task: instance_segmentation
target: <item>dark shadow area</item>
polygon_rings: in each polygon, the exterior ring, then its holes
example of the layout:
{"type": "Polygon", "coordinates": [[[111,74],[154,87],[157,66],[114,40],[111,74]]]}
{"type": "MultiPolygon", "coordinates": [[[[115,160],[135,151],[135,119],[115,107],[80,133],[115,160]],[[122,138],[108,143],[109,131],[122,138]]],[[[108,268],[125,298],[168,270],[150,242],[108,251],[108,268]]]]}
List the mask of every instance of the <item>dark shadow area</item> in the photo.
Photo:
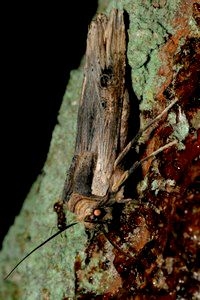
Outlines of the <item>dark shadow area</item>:
{"type": "MultiPolygon", "coordinates": [[[[137,135],[140,128],[140,120],[139,115],[140,117],[139,106],[139,102],[135,93],[133,89],[133,87],[131,75],[132,71],[127,58],[126,65],[126,88],[127,86],[130,102],[130,111],[128,123],[128,141],[132,141],[136,136],[137,135]]],[[[139,168],[135,170],[133,174],[129,177],[124,186],[125,187],[124,194],[125,198],[130,198],[134,199],[136,196],[136,192],[135,194],[137,184],[141,175],[140,168],[139,168]]],[[[131,150],[128,152],[122,161],[122,163],[124,170],[129,170],[133,165],[135,161],[139,160],[138,155],[135,150],[135,146],[137,145],[137,139],[136,139],[131,150]]],[[[126,38],[126,43],[128,46],[129,39],[128,35],[129,25],[130,22],[128,13],[124,10],[124,15],[126,38]]]]}
{"type": "Polygon", "coordinates": [[[85,52],[86,40],[88,26],[97,9],[97,1],[87,0],[66,4],[54,2],[44,5],[31,2],[23,3],[15,3],[4,5],[2,12],[4,16],[3,25],[3,33],[1,43],[1,58],[2,62],[1,75],[3,79],[1,101],[1,129],[2,135],[1,150],[1,192],[0,227],[0,243],[14,221],[15,216],[19,214],[23,202],[32,184],[43,167],[47,155],[53,129],[57,121],[57,114],[60,107],[69,77],[70,70],[75,69],[79,66],[81,59],[85,52]]]}

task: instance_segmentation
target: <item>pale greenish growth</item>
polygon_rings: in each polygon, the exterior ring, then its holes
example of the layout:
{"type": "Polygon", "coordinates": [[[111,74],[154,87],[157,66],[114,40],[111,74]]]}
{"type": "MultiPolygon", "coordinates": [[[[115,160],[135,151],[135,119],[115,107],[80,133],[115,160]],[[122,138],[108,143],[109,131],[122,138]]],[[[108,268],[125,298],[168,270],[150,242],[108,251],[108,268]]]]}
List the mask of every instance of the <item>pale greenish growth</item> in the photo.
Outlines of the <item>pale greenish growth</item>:
{"type": "Polygon", "coordinates": [[[140,110],[150,110],[155,103],[154,101],[157,88],[165,79],[157,75],[161,63],[158,53],[159,53],[159,49],[164,43],[169,34],[173,34],[173,29],[170,25],[180,1],[166,1],[164,6],[159,8],[160,9],[153,7],[152,1],[147,0],[141,2],[140,0],[132,1],[124,0],[124,8],[129,12],[130,20],[128,55],[129,63],[132,68],[132,77],[133,87],[138,99],[143,100],[140,105],[140,110]]]}
{"type": "Polygon", "coordinates": [[[173,130],[172,136],[174,139],[174,137],[178,139],[179,143],[178,145],[178,149],[181,150],[185,148],[184,144],[182,143],[188,135],[189,131],[189,125],[188,121],[184,112],[182,112],[180,106],[179,109],[179,113],[177,118],[176,115],[174,112],[169,113],[168,117],[168,121],[171,126],[172,126],[173,130]]]}
{"type": "MultiPolygon", "coordinates": [[[[32,188],[24,204],[20,215],[16,218],[15,222],[4,241],[3,249],[0,255],[0,264],[1,276],[5,276],[14,266],[19,260],[40,243],[46,239],[56,231],[57,221],[56,215],[53,209],[53,205],[60,197],[66,175],[66,171],[71,161],[73,155],[76,130],[76,120],[78,103],[79,101],[83,77],[82,70],[71,72],[71,76],[58,117],[58,123],[55,128],[52,139],[48,156],[43,171],[32,188]]],[[[73,297],[74,293],[74,260],[75,254],[83,248],[86,240],[84,229],[82,225],[77,225],[51,241],[24,261],[7,281],[0,283],[0,299],[18,299],[23,300],[42,299],[44,294],[48,293],[51,299],[62,299],[64,291],[67,291],[67,296],[73,297]]],[[[71,214],[68,219],[69,224],[72,220],[71,214]]]]}
{"type": "Polygon", "coordinates": [[[177,184],[176,183],[175,181],[171,179],[163,180],[163,178],[159,179],[157,179],[152,181],[151,185],[151,189],[156,192],[155,193],[156,197],[158,193],[158,192],[162,191],[166,191],[166,186],[170,186],[173,187],[177,184]]]}
{"type": "Polygon", "coordinates": [[[137,189],[141,191],[141,192],[146,190],[148,186],[148,177],[146,176],[143,180],[138,183],[137,188],[137,189]]]}
{"type": "MultiPolygon", "coordinates": [[[[5,276],[16,263],[26,254],[56,231],[56,215],[53,211],[53,205],[60,197],[66,175],[66,171],[70,164],[73,153],[76,130],[76,120],[78,103],[80,96],[83,76],[82,67],[77,71],[72,71],[71,76],[58,118],[58,123],[55,128],[48,156],[43,171],[32,188],[19,215],[4,241],[3,249],[0,255],[0,263],[1,277],[5,276]]],[[[84,248],[86,241],[84,226],[80,224],[71,228],[61,236],[57,237],[35,253],[22,263],[9,280],[0,282],[0,299],[12,300],[53,299],[60,300],[66,297],[74,300],[74,261],[77,253],[84,259],[84,248]]],[[[140,109],[148,109],[155,105],[154,100],[155,91],[163,79],[156,75],[161,63],[158,55],[159,47],[163,45],[168,34],[173,33],[170,24],[180,0],[167,0],[163,8],[155,9],[152,5],[152,1],[128,0],[113,1],[105,0],[99,0],[100,6],[99,11],[108,11],[113,7],[122,8],[126,10],[130,18],[128,53],[128,60],[132,70],[132,78],[134,90],[139,99],[143,99],[140,109]]],[[[102,291],[102,287],[99,283],[103,275],[99,273],[92,286],[87,287],[98,293],[102,291]]],[[[68,223],[72,222],[74,216],[68,213],[68,223]]],[[[114,279],[114,266],[112,272],[107,275],[114,279]]],[[[143,181],[143,190],[147,186],[147,182],[143,181]]],[[[83,281],[82,284],[85,288],[88,283],[83,281]]]]}
{"type": "Polygon", "coordinates": [[[192,34],[198,38],[199,38],[199,28],[195,20],[192,15],[191,13],[190,18],[188,23],[190,27],[190,30],[194,33],[192,34]]]}
{"type": "Polygon", "coordinates": [[[158,194],[160,182],[157,181],[159,180],[155,180],[153,181],[152,181],[151,185],[151,189],[155,191],[155,195],[157,195],[158,194]]]}
{"type": "MultiPolygon", "coordinates": [[[[90,283],[87,278],[82,277],[82,279],[80,282],[80,287],[85,289],[90,292],[96,292],[98,289],[98,293],[102,294],[105,290],[105,284],[100,284],[101,282],[105,282],[105,278],[110,278],[111,282],[114,277],[114,271],[116,274],[116,270],[110,269],[104,271],[98,267],[100,262],[98,254],[97,257],[92,258],[91,264],[88,266],[84,266],[85,268],[85,272],[83,272],[87,275],[91,273],[92,281],[91,283],[90,283]],[[95,270],[92,275],[91,272],[91,270],[95,270]]],[[[101,263],[104,263],[109,260],[107,256],[107,254],[106,254],[103,256],[102,254],[102,258],[101,263]]],[[[107,249],[110,248],[112,248],[111,244],[107,241],[107,249]]]]}

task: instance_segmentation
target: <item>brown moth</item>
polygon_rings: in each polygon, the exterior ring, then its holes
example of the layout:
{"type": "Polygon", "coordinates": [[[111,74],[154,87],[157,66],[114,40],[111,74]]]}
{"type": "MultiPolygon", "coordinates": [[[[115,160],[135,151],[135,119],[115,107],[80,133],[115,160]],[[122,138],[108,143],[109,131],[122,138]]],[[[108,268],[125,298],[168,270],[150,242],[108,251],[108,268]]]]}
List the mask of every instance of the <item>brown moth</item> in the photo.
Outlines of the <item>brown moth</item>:
{"type": "MultiPolygon", "coordinates": [[[[102,14],[98,15],[95,21],[91,23],[90,29],[88,34],[86,56],[85,73],[78,115],[77,134],[74,157],[69,171],[69,175],[65,183],[62,199],[68,210],[75,213],[80,221],[97,221],[102,220],[102,208],[107,209],[104,219],[110,214],[109,204],[116,200],[117,194],[123,192],[119,189],[114,196],[112,188],[117,182],[124,172],[123,166],[119,165],[114,168],[115,161],[128,143],[128,121],[130,117],[130,101],[125,78],[126,72],[126,38],[123,11],[113,10],[109,18],[102,14]]],[[[90,222],[85,222],[86,227],[90,226],[90,222]]]]}
{"type": "MultiPolygon", "coordinates": [[[[106,223],[112,219],[112,207],[114,203],[127,201],[124,191],[124,183],[128,179],[135,169],[142,161],[137,161],[133,165],[132,160],[127,161],[127,155],[130,155],[133,145],[144,131],[148,128],[166,112],[176,101],[174,101],[158,116],[134,137],[134,131],[131,127],[134,123],[131,113],[133,102],[127,79],[126,38],[124,15],[123,11],[112,10],[109,18],[102,14],[98,15],[96,19],[92,22],[88,33],[84,79],[78,114],[77,134],[74,157],[70,168],[68,177],[65,183],[61,203],[70,211],[76,214],[78,220],[84,222],[86,228],[90,228],[94,227],[94,223],[106,223]]],[[[150,157],[156,154],[175,143],[173,141],[151,154],[150,157]]],[[[58,217],[58,227],[61,228],[66,225],[59,222],[60,218],[58,217]]],[[[56,207],[62,205],[56,202],[56,207]]]]}
{"type": "MultiPolygon", "coordinates": [[[[103,226],[112,221],[112,212],[113,206],[117,203],[123,203],[130,200],[131,202],[131,198],[126,192],[126,183],[134,171],[141,163],[176,143],[176,140],[168,143],[141,160],[133,163],[133,145],[146,130],[163,116],[178,100],[172,101],[160,114],[136,134],[135,121],[132,113],[134,96],[130,86],[128,74],[126,52],[126,34],[124,16],[123,11],[116,10],[112,10],[109,18],[103,14],[99,14],[95,20],[91,23],[88,35],[84,78],[78,114],[77,133],[74,156],[70,167],[68,176],[65,182],[61,201],[55,203],[54,209],[58,217],[58,227],[59,231],[57,232],[35,248],[24,257],[18,263],[5,278],[6,280],[11,274],[28,256],[59,234],[77,223],[66,225],[66,217],[64,212],[64,208],[76,214],[78,221],[84,222],[86,229],[92,229],[96,228],[102,230],[106,236],[106,231],[103,226]]],[[[114,246],[120,250],[116,243],[109,240],[114,246]]]]}

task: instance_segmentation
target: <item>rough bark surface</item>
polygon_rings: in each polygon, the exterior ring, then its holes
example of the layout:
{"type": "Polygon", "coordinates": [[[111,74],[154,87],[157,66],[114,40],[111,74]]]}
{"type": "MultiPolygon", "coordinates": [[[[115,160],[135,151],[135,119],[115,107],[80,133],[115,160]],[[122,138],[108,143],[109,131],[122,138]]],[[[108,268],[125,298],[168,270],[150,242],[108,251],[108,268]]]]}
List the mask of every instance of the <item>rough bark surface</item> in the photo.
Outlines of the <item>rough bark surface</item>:
{"type": "MultiPolygon", "coordinates": [[[[134,201],[125,205],[117,222],[119,226],[110,230],[109,239],[115,241],[124,250],[120,253],[118,248],[113,248],[103,235],[99,234],[94,244],[88,246],[84,226],[81,224],[71,228],[64,234],[56,238],[25,261],[7,281],[0,281],[0,299],[150,299],[199,299],[200,295],[200,266],[198,261],[200,237],[199,211],[200,145],[200,107],[199,103],[200,53],[200,1],[148,0],[141,1],[121,0],[118,6],[126,11],[129,17],[128,31],[128,62],[131,68],[133,88],[139,102],[141,127],[153,118],[167,106],[168,101],[178,98],[177,106],[140,141],[139,149],[141,158],[147,155],[164,144],[170,139],[177,138],[179,147],[169,148],[157,158],[144,164],[141,171],[134,179],[138,189],[134,201]],[[104,284],[104,272],[107,267],[115,276],[116,280],[108,285],[104,284]],[[98,258],[109,252],[109,266],[105,263],[99,264],[98,258]],[[87,265],[85,259],[89,255],[91,262],[87,265]]],[[[77,108],[81,92],[82,78],[82,67],[79,71],[73,71],[58,118],[58,124],[55,129],[48,157],[42,173],[32,188],[19,215],[4,241],[3,249],[0,255],[0,267],[2,279],[18,261],[22,257],[50,235],[56,226],[56,215],[53,210],[53,205],[61,195],[66,172],[73,154],[73,145],[75,138],[77,108]]],[[[117,6],[111,1],[101,1],[100,9],[110,9],[117,6]]],[[[75,217],[68,212],[66,220],[70,223],[75,217]]],[[[136,121],[140,120],[138,115],[136,121]]]]}

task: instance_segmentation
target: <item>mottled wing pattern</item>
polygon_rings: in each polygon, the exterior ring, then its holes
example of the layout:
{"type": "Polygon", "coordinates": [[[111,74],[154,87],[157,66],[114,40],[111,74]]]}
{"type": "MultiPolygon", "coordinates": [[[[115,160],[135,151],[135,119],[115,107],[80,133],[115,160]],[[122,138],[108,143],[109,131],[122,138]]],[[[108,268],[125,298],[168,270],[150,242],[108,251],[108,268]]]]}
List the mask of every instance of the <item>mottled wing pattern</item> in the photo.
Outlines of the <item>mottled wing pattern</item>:
{"type": "Polygon", "coordinates": [[[95,165],[93,173],[92,184],[92,195],[104,196],[108,190],[113,170],[114,161],[124,145],[120,145],[120,135],[124,96],[125,92],[125,75],[126,53],[125,30],[123,13],[116,10],[113,10],[109,19],[104,15],[99,15],[96,20],[92,22],[88,35],[87,44],[85,75],[79,112],[78,119],[78,130],[75,154],[80,155],[86,151],[93,153],[95,161],[95,165]]]}
{"type": "Polygon", "coordinates": [[[111,178],[113,174],[113,166],[117,156],[127,144],[127,132],[126,128],[127,124],[129,99],[125,84],[126,54],[126,41],[124,19],[123,11],[113,10],[109,18],[102,14],[98,15],[96,19],[91,23],[88,35],[87,42],[86,59],[84,73],[84,78],[82,92],[79,107],[77,129],[77,134],[74,158],[69,171],[69,175],[64,187],[63,200],[68,201],[70,194],[75,193],[82,195],[89,196],[93,195],[101,197],[105,196],[109,189],[111,184],[111,178]]]}

